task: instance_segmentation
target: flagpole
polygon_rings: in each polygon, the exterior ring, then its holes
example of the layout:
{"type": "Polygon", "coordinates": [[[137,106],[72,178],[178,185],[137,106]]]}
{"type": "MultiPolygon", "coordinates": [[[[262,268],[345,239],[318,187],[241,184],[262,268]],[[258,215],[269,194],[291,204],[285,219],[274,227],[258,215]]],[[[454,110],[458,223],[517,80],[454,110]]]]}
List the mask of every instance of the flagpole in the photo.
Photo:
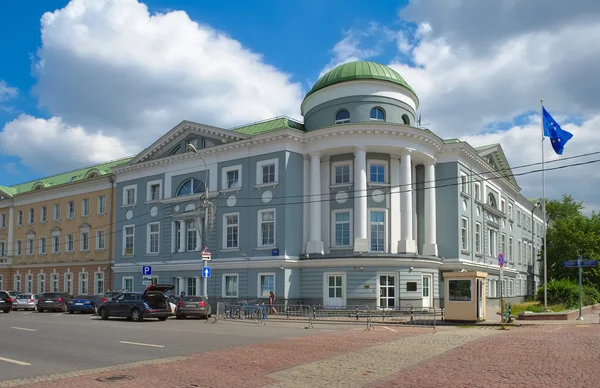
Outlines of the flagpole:
{"type": "Polygon", "coordinates": [[[543,218],[543,252],[544,284],[544,311],[548,311],[547,294],[547,255],[546,232],[547,227],[546,210],[545,183],[545,169],[544,146],[544,127],[543,104],[543,99],[541,99],[541,143],[541,151],[542,181],[542,194],[543,200],[542,204],[543,218]]]}

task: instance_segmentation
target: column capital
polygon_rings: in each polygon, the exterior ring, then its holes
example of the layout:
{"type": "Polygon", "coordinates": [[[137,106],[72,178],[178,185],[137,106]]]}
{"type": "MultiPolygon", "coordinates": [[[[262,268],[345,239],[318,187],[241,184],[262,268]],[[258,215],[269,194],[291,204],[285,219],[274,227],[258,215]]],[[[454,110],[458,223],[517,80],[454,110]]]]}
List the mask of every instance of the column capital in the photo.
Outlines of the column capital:
{"type": "Polygon", "coordinates": [[[316,157],[320,157],[321,155],[322,154],[318,151],[313,152],[309,153],[309,155],[311,158],[316,157]]]}
{"type": "Polygon", "coordinates": [[[319,159],[323,162],[329,161],[330,160],[330,156],[329,155],[325,155],[323,156],[319,159]]]}
{"type": "Polygon", "coordinates": [[[398,160],[401,159],[402,155],[400,154],[389,154],[390,158],[390,159],[394,159],[398,160]]]}
{"type": "Polygon", "coordinates": [[[400,155],[403,156],[410,155],[414,153],[415,149],[409,148],[405,148],[401,150],[400,151],[400,155]]]}
{"type": "Polygon", "coordinates": [[[354,149],[354,153],[356,156],[356,153],[361,151],[366,152],[366,147],[362,146],[355,146],[354,149]]]}
{"type": "Polygon", "coordinates": [[[423,163],[424,166],[427,167],[435,166],[436,165],[436,161],[435,159],[433,160],[428,160],[423,163]]]}

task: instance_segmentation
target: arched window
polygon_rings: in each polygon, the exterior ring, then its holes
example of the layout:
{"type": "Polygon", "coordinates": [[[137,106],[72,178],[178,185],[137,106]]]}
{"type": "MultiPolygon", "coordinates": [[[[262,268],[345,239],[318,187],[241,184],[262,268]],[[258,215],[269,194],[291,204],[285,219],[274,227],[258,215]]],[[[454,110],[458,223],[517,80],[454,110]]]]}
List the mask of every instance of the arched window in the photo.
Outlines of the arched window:
{"type": "Polygon", "coordinates": [[[409,115],[403,114],[402,117],[403,124],[408,125],[410,125],[410,120],[408,116],[409,115]]]}
{"type": "Polygon", "coordinates": [[[178,153],[181,148],[181,146],[179,145],[173,149],[170,153],[170,155],[174,155],[178,153]]]}
{"type": "Polygon", "coordinates": [[[488,196],[488,204],[491,206],[496,208],[497,207],[495,198],[493,194],[491,193],[489,193],[488,196]]]}
{"type": "Polygon", "coordinates": [[[344,109],[337,112],[335,119],[335,124],[339,124],[348,123],[350,122],[350,115],[348,111],[344,109]]]}
{"type": "Polygon", "coordinates": [[[204,182],[198,179],[191,178],[184,182],[177,191],[176,196],[182,196],[201,193],[204,191],[204,182]]]}
{"type": "Polygon", "coordinates": [[[385,121],[385,114],[382,108],[376,107],[374,108],[372,108],[370,114],[370,119],[376,121],[385,121]]]}

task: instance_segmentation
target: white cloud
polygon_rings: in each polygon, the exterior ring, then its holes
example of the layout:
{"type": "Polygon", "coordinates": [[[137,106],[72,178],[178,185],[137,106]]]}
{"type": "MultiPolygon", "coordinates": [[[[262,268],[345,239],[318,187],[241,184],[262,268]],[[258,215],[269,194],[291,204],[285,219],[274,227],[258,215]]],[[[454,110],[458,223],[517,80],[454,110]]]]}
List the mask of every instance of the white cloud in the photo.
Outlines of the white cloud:
{"type": "Polygon", "coordinates": [[[5,101],[18,95],[18,89],[11,87],[8,86],[5,81],[1,80],[0,81],[0,101],[5,101]]]}
{"type": "Polygon", "coordinates": [[[372,23],[367,31],[360,31],[352,29],[343,32],[344,38],[335,44],[332,50],[332,57],[330,61],[321,71],[319,75],[320,77],[330,70],[341,64],[369,58],[373,57],[380,54],[380,49],[377,47],[364,48],[360,47],[364,39],[376,33],[380,29],[376,24],[372,23]]]}
{"type": "MultiPolygon", "coordinates": [[[[193,22],[184,11],[150,14],[146,6],[134,0],[72,0],[66,7],[43,15],[41,22],[42,44],[34,70],[37,80],[34,90],[42,107],[47,108],[54,117],[43,125],[27,116],[19,117],[10,125],[28,129],[20,133],[11,132],[11,140],[24,142],[49,127],[62,126],[65,137],[56,141],[51,149],[43,144],[34,152],[14,151],[27,165],[37,169],[49,169],[44,158],[59,160],[77,143],[82,155],[93,154],[98,144],[75,142],[87,137],[108,143],[119,140],[117,151],[138,151],[184,119],[196,121],[226,128],[283,114],[298,117],[303,91],[300,85],[291,81],[290,76],[265,63],[261,55],[244,48],[238,41],[210,27],[193,22]],[[35,156],[43,153],[44,159],[35,156]]],[[[72,158],[75,164],[80,165],[86,158],[72,158]]],[[[0,133],[1,140],[9,135],[0,133]]]]}

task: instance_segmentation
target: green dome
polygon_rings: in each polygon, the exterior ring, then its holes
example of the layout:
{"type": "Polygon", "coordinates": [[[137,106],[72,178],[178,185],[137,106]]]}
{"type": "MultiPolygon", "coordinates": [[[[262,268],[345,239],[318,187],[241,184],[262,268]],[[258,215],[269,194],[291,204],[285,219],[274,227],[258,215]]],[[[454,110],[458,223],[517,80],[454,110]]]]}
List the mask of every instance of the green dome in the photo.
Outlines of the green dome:
{"type": "Polygon", "coordinates": [[[305,98],[317,91],[326,87],[336,84],[349,81],[370,79],[391,82],[404,87],[414,93],[414,90],[410,87],[399,73],[387,66],[378,63],[367,61],[357,61],[343,64],[336,67],[319,78],[312,88],[307,94],[305,98]]]}

